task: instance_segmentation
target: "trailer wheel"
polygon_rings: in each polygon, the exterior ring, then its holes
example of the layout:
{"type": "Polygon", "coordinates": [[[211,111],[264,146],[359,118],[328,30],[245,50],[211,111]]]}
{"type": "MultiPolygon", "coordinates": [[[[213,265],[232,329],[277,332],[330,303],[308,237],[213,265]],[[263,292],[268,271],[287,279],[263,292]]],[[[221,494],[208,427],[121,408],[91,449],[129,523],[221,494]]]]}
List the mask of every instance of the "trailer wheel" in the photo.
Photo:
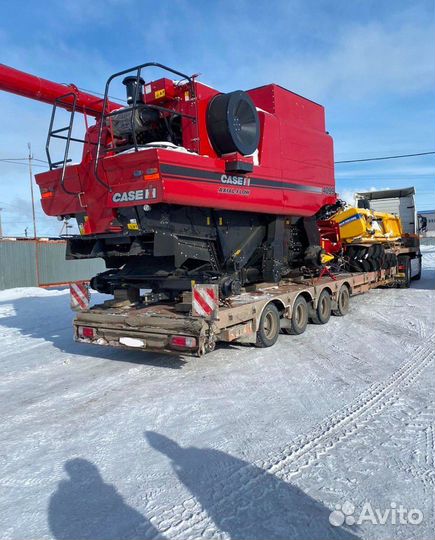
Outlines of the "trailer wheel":
{"type": "Polygon", "coordinates": [[[350,296],[349,288],[343,284],[339,291],[338,295],[337,304],[337,308],[332,310],[332,314],[335,316],[343,316],[347,314],[349,310],[350,296]]]}
{"type": "Polygon", "coordinates": [[[265,307],[261,316],[259,327],[257,333],[256,346],[262,348],[270,347],[275,344],[278,338],[280,330],[280,315],[278,309],[274,304],[270,303],[265,307]]]}
{"type": "Polygon", "coordinates": [[[311,322],[314,324],[325,324],[329,321],[331,314],[331,302],[332,304],[331,296],[328,290],[324,289],[320,294],[318,300],[317,308],[311,316],[311,322]]]}
{"type": "Polygon", "coordinates": [[[308,305],[306,299],[301,295],[297,297],[294,303],[292,313],[291,323],[289,328],[283,328],[283,333],[290,335],[298,335],[303,333],[306,329],[308,322],[308,305]]]}
{"type": "Polygon", "coordinates": [[[419,256],[418,257],[419,265],[419,269],[417,274],[410,279],[414,280],[419,280],[421,279],[422,269],[422,259],[421,255],[419,256]]]}

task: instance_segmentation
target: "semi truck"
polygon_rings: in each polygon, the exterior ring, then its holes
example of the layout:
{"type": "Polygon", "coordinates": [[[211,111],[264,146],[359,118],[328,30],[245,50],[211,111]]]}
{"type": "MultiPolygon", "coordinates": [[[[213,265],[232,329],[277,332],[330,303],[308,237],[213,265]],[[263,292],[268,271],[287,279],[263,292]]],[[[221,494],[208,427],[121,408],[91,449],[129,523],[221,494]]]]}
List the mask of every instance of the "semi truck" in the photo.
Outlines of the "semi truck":
{"type": "Polygon", "coordinates": [[[419,280],[421,276],[422,266],[422,257],[420,247],[420,234],[415,197],[416,193],[414,187],[406,187],[406,188],[383,190],[377,190],[366,192],[360,192],[355,194],[355,200],[358,208],[367,208],[376,212],[392,214],[399,217],[401,223],[402,233],[400,244],[402,249],[399,261],[401,272],[405,274],[405,282],[408,287],[411,279],[419,280]]]}

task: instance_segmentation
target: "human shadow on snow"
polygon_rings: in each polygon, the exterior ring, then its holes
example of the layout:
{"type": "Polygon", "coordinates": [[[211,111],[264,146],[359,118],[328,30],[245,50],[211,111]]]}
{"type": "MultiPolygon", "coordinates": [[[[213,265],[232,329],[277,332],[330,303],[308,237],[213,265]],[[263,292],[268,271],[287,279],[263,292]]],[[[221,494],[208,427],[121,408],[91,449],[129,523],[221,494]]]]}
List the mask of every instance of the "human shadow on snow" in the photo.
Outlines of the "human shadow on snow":
{"type": "Polygon", "coordinates": [[[192,447],[182,447],[169,438],[149,430],[144,434],[150,446],[168,457],[178,478],[188,489],[220,531],[224,531],[234,540],[295,539],[326,540],[331,539],[354,540],[358,538],[354,533],[339,526],[332,526],[329,522],[330,509],[306,494],[299,488],[254,465],[218,450],[192,447]]]}
{"type": "Polygon", "coordinates": [[[51,343],[58,349],[67,354],[111,360],[122,362],[177,369],[181,368],[186,362],[182,356],[160,354],[101,346],[96,346],[88,344],[75,342],[73,338],[73,329],[72,325],[73,313],[69,306],[69,294],[54,296],[42,296],[26,297],[0,302],[0,306],[12,305],[14,313],[0,318],[0,326],[18,329],[22,335],[42,339],[51,343]]]}
{"type": "MultiPolygon", "coordinates": [[[[218,450],[191,447],[183,448],[174,441],[155,432],[146,432],[146,438],[152,447],[168,457],[178,478],[189,490],[199,505],[198,511],[205,511],[219,531],[225,532],[232,540],[285,540],[309,538],[313,540],[358,540],[358,536],[340,526],[331,526],[329,522],[330,510],[295,486],[284,481],[256,466],[218,450]]],[[[105,483],[97,467],[91,462],[81,458],[75,458],[66,462],[64,466],[68,478],[60,481],[48,504],[48,522],[51,534],[57,540],[121,540],[164,539],[164,535],[151,523],[150,519],[127,504],[113,485],[105,483]]]]}
{"type": "Polygon", "coordinates": [[[149,520],[139,512],[127,505],[114,486],[104,482],[97,467],[86,459],[76,458],[66,462],[64,466],[69,478],[59,482],[57,489],[50,498],[48,510],[48,520],[51,533],[57,540],[133,540],[142,539],[163,538],[149,520]]]}

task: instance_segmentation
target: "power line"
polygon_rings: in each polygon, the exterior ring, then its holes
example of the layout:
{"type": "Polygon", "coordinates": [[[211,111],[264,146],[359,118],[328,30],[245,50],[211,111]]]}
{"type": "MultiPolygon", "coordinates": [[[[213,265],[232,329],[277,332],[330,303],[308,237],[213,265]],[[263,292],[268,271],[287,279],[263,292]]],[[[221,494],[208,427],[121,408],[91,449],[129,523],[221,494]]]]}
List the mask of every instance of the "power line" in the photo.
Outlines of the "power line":
{"type": "MultiPolygon", "coordinates": [[[[335,161],[334,164],[345,164],[367,162],[375,161],[396,159],[403,158],[416,157],[430,155],[434,155],[435,151],[428,152],[423,152],[410,154],[394,155],[359,159],[335,161]]],[[[19,165],[28,165],[25,163],[21,163],[22,160],[28,162],[28,158],[1,158],[0,162],[19,165]]],[[[31,158],[35,161],[48,164],[46,160],[35,158],[31,158]]],[[[35,167],[46,168],[42,165],[34,164],[35,167]]]]}
{"type": "Polygon", "coordinates": [[[424,152],[411,154],[395,155],[386,156],[352,160],[337,161],[333,162],[336,164],[341,164],[352,163],[372,161],[385,160],[403,158],[430,155],[435,154],[435,150],[430,152],[424,152]]]}
{"type": "MultiPolygon", "coordinates": [[[[27,162],[29,158],[0,158],[0,161],[3,162],[12,162],[10,161],[17,162],[23,161],[27,162]]],[[[48,161],[37,158],[32,157],[32,160],[35,161],[48,164],[48,161]]]]}
{"type": "MultiPolygon", "coordinates": [[[[16,161],[14,161],[6,159],[1,159],[0,161],[4,163],[12,164],[17,165],[23,165],[28,167],[28,163],[16,161]]],[[[34,167],[37,167],[46,169],[47,167],[41,164],[33,164],[34,167]]],[[[28,162],[28,157],[26,161],[28,162]]]]}
{"type": "MultiPolygon", "coordinates": [[[[95,96],[100,96],[104,97],[105,94],[100,92],[98,92],[80,87],[78,87],[79,90],[92,94],[97,95],[95,96]]],[[[112,99],[124,102],[126,103],[128,101],[125,99],[108,95],[107,97],[111,99],[112,99]]]]}
{"type": "MultiPolygon", "coordinates": [[[[351,177],[336,177],[336,184],[350,183],[354,184],[363,183],[396,184],[400,183],[404,186],[408,186],[411,181],[418,184],[422,189],[426,189],[429,181],[434,179],[434,175],[417,175],[413,174],[405,175],[398,175],[385,178],[374,174],[370,176],[353,178],[351,177]]],[[[433,188],[430,192],[434,192],[433,188]]]]}
{"type": "Polygon", "coordinates": [[[31,219],[27,220],[8,220],[2,222],[5,224],[31,224],[31,219]]]}

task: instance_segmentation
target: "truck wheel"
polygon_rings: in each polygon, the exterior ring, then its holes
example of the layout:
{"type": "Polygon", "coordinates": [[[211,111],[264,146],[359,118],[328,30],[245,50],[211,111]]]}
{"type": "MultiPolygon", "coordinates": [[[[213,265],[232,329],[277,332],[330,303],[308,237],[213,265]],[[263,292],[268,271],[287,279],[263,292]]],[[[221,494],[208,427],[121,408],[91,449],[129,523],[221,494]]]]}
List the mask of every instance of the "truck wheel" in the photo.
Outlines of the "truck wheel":
{"type": "Polygon", "coordinates": [[[400,288],[409,288],[411,283],[411,269],[410,258],[407,256],[402,256],[401,258],[400,256],[398,262],[399,266],[403,266],[403,272],[406,276],[400,280],[398,284],[399,289],[400,288]]]}
{"type": "Polygon", "coordinates": [[[329,321],[331,314],[331,296],[328,290],[324,289],[319,296],[317,307],[313,315],[311,315],[311,322],[314,324],[325,324],[329,321]]]}
{"type": "Polygon", "coordinates": [[[346,285],[342,285],[339,291],[338,295],[337,304],[337,308],[332,310],[332,314],[335,316],[343,316],[347,314],[349,310],[350,296],[349,289],[346,285]]]}
{"type": "Polygon", "coordinates": [[[262,348],[270,347],[275,344],[278,338],[280,330],[280,315],[278,310],[274,304],[270,303],[264,309],[260,321],[259,328],[257,332],[256,346],[262,348]]]}
{"type": "Polygon", "coordinates": [[[412,280],[416,280],[416,281],[421,279],[422,269],[422,259],[421,255],[417,257],[419,261],[418,273],[414,276],[413,275],[412,280]]]}
{"type": "Polygon", "coordinates": [[[306,329],[308,322],[308,306],[307,302],[304,297],[300,295],[297,298],[294,303],[292,313],[291,323],[289,328],[284,328],[283,333],[290,335],[298,335],[303,333],[306,329]]]}

